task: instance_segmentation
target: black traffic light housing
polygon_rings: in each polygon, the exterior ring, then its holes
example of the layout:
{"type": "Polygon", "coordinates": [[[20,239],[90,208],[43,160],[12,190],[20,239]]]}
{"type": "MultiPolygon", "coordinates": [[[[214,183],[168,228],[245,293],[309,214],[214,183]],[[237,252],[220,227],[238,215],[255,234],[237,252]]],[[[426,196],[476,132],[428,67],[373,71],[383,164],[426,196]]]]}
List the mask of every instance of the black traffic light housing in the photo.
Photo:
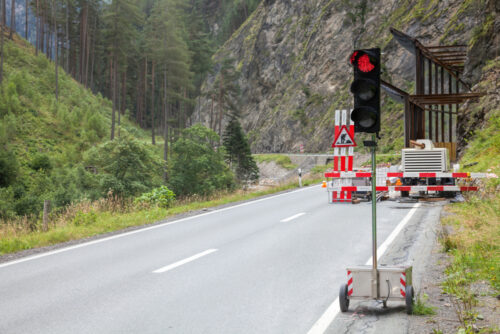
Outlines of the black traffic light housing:
{"type": "Polygon", "coordinates": [[[380,48],[371,49],[355,50],[350,57],[350,62],[354,70],[354,79],[350,89],[354,97],[354,108],[350,119],[355,122],[355,132],[378,133],[380,130],[380,48]]]}

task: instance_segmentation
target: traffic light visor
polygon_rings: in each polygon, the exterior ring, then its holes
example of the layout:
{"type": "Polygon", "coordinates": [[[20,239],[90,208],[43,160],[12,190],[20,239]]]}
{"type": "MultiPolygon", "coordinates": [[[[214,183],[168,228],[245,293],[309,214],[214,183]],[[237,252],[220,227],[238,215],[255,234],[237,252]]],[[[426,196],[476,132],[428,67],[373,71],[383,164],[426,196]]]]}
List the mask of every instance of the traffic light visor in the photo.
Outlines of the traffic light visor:
{"type": "Polygon", "coordinates": [[[369,107],[360,107],[354,109],[351,115],[351,119],[359,126],[363,128],[368,129],[373,126],[374,126],[377,121],[377,114],[375,110],[373,108],[369,107]]]}
{"type": "Polygon", "coordinates": [[[377,86],[375,82],[371,80],[367,79],[358,79],[353,82],[350,89],[353,94],[354,94],[364,101],[368,101],[370,100],[376,95],[377,91],[377,86]]]}

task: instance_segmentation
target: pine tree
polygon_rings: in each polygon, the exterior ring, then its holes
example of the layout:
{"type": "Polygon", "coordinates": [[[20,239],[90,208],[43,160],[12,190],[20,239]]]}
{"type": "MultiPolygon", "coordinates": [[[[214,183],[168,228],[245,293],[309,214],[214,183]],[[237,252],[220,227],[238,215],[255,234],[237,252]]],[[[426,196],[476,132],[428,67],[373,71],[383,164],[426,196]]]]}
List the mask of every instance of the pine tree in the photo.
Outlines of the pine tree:
{"type": "Polygon", "coordinates": [[[244,134],[241,126],[236,115],[232,114],[224,132],[223,139],[223,145],[225,149],[225,159],[235,173],[240,182],[250,181],[253,182],[259,178],[259,171],[254,159],[253,159],[248,141],[244,134]]]}
{"type": "Polygon", "coordinates": [[[217,102],[218,110],[217,120],[214,123],[214,131],[218,123],[218,132],[220,137],[222,134],[222,121],[225,113],[237,113],[239,109],[240,88],[238,82],[241,73],[234,68],[234,59],[225,56],[220,63],[220,70],[214,82],[213,89],[210,94],[215,97],[215,101],[217,102]]]}
{"type": "Polygon", "coordinates": [[[116,95],[117,85],[118,69],[126,68],[127,64],[127,54],[132,46],[134,41],[137,37],[137,32],[136,27],[141,21],[142,16],[136,3],[132,0],[113,0],[108,7],[104,17],[106,24],[106,42],[108,49],[110,60],[110,67],[112,80],[110,80],[112,103],[113,107],[112,112],[111,139],[114,139],[115,121],[115,115],[117,107],[116,95]]]}
{"type": "Polygon", "coordinates": [[[15,20],[16,16],[15,11],[16,3],[15,5],[15,0],[11,0],[11,13],[10,30],[9,39],[13,40],[12,39],[13,37],[13,33],[14,33],[16,29],[15,24],[15,20]]]}
{"type": "MultiPolygon", "coordinates": [[[[153,63],[157,65],[157,70],[163,78],[163,82],[159,88],[163,90],[161,95],[162,99],[162,114],[163,124],[162,124],[164,139],[164,181],[168,179],[167,171],[168,159],[169,125],[169,119],[174,110],[177,111],[177,121],[180,125],[183,119],[181,105],[189,102],[185,95],[186,90],[192,89],[192,74],[190,71],[190,56],[187,45],[183,36],[183,22],[180,20],[181,14],[179,10],[180,4],[174,0],[158,0],[154,5],[145,27],[147,49],[153,63]]],[[[152,97],[152,115],[155,114],[154,94],[157,94],[153,86],[152,97]]]]}

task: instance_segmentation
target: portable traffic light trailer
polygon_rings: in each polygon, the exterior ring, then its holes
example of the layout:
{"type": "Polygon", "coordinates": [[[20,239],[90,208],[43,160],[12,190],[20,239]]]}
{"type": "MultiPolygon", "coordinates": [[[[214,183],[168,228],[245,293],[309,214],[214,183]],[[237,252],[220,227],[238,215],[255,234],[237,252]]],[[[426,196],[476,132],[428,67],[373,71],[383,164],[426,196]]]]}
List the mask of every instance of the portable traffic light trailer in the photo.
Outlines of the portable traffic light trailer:
{"type": "Polygon", "coordinates": [[[414,300],[414,291],[412,285],[412,266],[377,267],[377,246],[376,209],[376,155],[377,135],[380,130],[380,49],[355,50],[350,57],[350,62],[354,69],[354,80],[351,86],[351,91],[354,97],[354,109],[350,117],[355,123],[356,132],[372,133],[372,140],[363,142],[366,146],[371,148],[372,171],[371,175],[372,199],[372,266],[358,266],[347,268],[347,282],[341,285],[339,293],[340,310],[346,312],[349,306],[349,301],[353,299],[368,299],[381,300],[386,308],[387,301],[400,300],[406,302],[406,310],[408,314],[412,313],[414,300]]]}

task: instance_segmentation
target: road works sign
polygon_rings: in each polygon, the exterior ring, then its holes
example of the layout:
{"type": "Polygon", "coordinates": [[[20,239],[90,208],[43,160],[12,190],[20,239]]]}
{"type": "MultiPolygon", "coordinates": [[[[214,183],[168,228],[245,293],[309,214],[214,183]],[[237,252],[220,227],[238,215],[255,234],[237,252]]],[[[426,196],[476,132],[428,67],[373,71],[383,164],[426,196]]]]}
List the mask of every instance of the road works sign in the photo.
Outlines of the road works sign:
{"type": "Polygon", "coordinates": [[[353,147],[357,146],[356,142],[355,142],[353,137],[349,131],[346,125],[342,125],[332,145],[332,147],[353,147]]]}

